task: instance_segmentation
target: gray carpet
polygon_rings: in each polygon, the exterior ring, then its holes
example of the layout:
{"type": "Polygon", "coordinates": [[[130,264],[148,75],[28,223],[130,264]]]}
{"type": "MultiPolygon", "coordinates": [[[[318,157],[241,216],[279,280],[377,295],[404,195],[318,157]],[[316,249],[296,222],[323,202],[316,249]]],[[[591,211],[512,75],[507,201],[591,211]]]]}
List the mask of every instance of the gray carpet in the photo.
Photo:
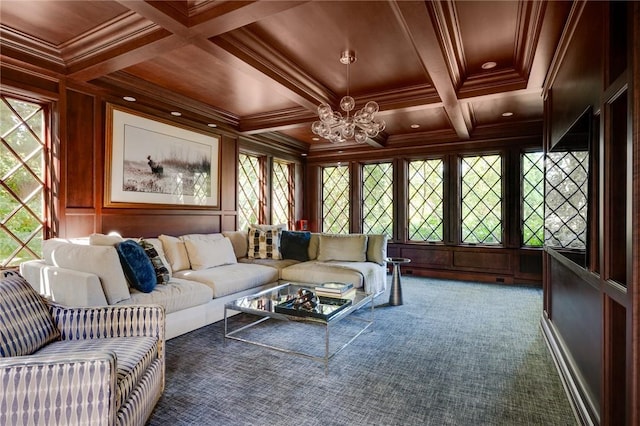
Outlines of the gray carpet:
{"type": "MultiPolygon", "coordinates": [[[[375,324],[332,359],[326,377],[322,363],[235,341],[223,345],[223,328],[220,322],[168,341],[166,389],[149,421],[149,425],[496,425],[577,425],[539,327],[543,292],[537,288],[503,286],[409,277],[402,277],[404,306],[386,306],[388,293],[376,299],[375,324]]],[[[270,320],[245,335],[322,355],[323,329],[270,320]]],[[[331,331],[332,347],[338,347],[360,324],[356,321],[342,321],[331,331]]],[[[236,326],[251,319],[244,315],[233,318],[236,326]]],[[[353,315],[369,315],[361,311],[353,315]]]]}

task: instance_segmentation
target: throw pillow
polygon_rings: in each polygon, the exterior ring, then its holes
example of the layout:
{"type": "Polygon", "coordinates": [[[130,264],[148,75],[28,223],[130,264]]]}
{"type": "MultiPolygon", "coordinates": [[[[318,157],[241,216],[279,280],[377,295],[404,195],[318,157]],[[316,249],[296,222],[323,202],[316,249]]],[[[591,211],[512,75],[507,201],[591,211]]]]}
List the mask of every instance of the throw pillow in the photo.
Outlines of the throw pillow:
{"type": "Polygon", "coordinates": [[[196,239],[185,240],[185,245],[189,258],[191,266],[193,270],[200,270],[228,264],[235,264],[237,261],[230,239],[226,238],[212,240],[196,239]]]}
{"type": "Polygon", "coordinates": [[[0,357],[8,357],[29,355],[57,339],[60,334],[54,323],[47,307],[43,299],[29,284],[25,279],[16,272],[8,271],[3,271],[0,280],[0,357]]]}
{"type": "Polygon", "coordinates": [[[223,231],[222,233],[225,237],[229,238],[231,242],[235,252],[236,258],[242,258],[247,257],[248,251],[248,236],[247,231],[223,231]]]}
{"type": "Polygon", "coordinates": [[[153,244],[143,239],[138,242],[151,262],[155,272],[156,278],[158,284],[165,284],[169,282],[171,277],[168,269],[163,262],[163,261],[153,244]]]}
{"type": "Polygon", "coordinates": [[[367,234],[367,251],[366,255],[367,261],[371,261],[383,266],[387,263],[385,260],[387,256],[387,240],[388,238],[386,234],[367,234]]]}
{"type": "Polygon", "coordinates": [[[190,265],[188,255],[185,248],[184,241],[176,237],[165,235],[160,235],[158,237],[162,243],[164,252],[173,272],[182,271],[180,270],[190,269],[190,265]]]}
{"type": "Polygon", "coordinates": [[[150,293],[155,287],[157,283],[156,274],[153,266],[150,260],[144,250],[139,244],[132,240],[126,240],[115,245],[115,247],[120,259],[124,273],[132,287],[144,293],[150,293]]]}
{"type": "Polygon", "coordinates": [[[322,234],[319,239],[318,256],[317,261],[347,261],[362,262],[366,261],[367,241],[367,235],[361,234],[334,235],[322,234]]]}
{"type": "Polygon", "coordinates": [[[292,259],[302,261],[309,261],[309,255],[308,250],[311,237],[311,233],[307,231],[288,231],[284,230],[280,237],[280,251],[283,259],[292,259]]]}
{"type": "Polygon", "coordinates": [[[67,243],[58,240],[47,244],[43,243],[43,251],[46,261],[51,265],[97,275],[100,281],[108,303],[113,304],[130,298],[129,288],[115,247],[111,246],[96,246],[67,243]]]}
{"type": "Polygon", "coordinates": [[[281,228],[277,227],[273,227],[267,230],[263,230],[251,227],[248,233],[248,239],[249,243],[248,254],[248,258],[271,259],[281,259],[279,248],[279,239],[281,228]]]}

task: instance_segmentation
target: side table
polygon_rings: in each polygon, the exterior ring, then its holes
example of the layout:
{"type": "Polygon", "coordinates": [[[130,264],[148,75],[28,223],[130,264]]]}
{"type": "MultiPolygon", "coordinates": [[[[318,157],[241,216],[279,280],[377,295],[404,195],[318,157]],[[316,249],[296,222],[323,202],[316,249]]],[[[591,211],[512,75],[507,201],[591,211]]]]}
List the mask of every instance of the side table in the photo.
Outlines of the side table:
{"type": "Polygon", "coordinates": [[[397,257],[389,257],[384,260],[393,265],[392,278],[392,283],[389,300],[389,305],[394,306],[402,305],[403,303],[402,299],[401,278],[400,265],[402,264],[409,263],[411,260],[407,258],[397,257]]]}

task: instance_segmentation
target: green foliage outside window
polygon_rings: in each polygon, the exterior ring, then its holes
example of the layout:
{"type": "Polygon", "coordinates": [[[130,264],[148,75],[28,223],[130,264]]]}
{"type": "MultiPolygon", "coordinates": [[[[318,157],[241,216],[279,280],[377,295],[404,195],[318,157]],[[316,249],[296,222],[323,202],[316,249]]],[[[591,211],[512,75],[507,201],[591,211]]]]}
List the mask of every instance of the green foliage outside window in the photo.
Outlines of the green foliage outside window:
{"type": "Polygon", "coordinates": [[[524,246],[537,247],[542,247],[544,240],[544,157],[542,152],[534,152],[522,154],[522,243],[524,246]]]}
{"type": "Polygon", "coordinates": [[[251,224],[259,223],[260,219],[260,202],[261,198],[260,169],[260,163],[258,157],[240,153],[239,158],[238,189],[238,230],[247,230],[251,224]]]}
{"type": "Polygon", "coordinates": [[[2,138],[0,145],[0,267],[15,266],[24,261],[40,258],[42,254],[42,243],[44,223],[44,202],[45,160],[44,113],[40,105],[9,98],[2,96],[0,100],[0,134],[2,138]]]}
{"type": "Polygon", "coordinates": [[[418,160],[409,162],[408,173],[408,222],[409,241],[423,241],[438,242],[443,240],[443,203],[444,197],[443,162],[440,158],[431,160],[418,160]]]}

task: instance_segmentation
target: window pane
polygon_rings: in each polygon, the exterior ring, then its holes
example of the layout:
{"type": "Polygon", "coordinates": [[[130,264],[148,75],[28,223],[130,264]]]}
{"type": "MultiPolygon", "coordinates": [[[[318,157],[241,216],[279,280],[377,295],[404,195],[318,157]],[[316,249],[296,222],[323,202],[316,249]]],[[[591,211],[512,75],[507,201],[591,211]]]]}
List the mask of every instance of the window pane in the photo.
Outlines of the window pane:
{"type": "Polygon", "coordinates": [[[279,161],[273,161],[272,184],[272,224],[287,224],[290,229],[293,223],[294,200],[293,199],[293,186],[290,174],[290,168],[289,164],[279,161]]]}
{"type": "Polygon", "coordinates": [[[502,184],[501,157],[497,155],[488,155],[486,156],[468,157],[462,158],[461,177],[462,203],[461,207],[462,229],[462,243],[498,244],[502,242],[502,184]]]}
{"type": "Polygon", "coordinates": [[[0,267],[16,266],[22,262],[42,256],[41,245],[45,220],[44,214],[44,191],[45,171],[44,167],[45,143],[44,133],[45,127],[45,116],[41,105],[0,96],[0,131],[2,138],[0,146],[0,178],[2,182],[0,189],[0,223],[5,224],[0,230],[0,267]]]}
{"type": "Polygon", "coordinates": [[[544,189],[543,152],[536,152],[522,154],[522,245],[527,246],[540,247],[543,245],[544,233],[544,189]]]}
{"type": "Polygon", "coordinates": [[[349,233],[349,212],[350,208],[349,189],[349,170],[347,166],[335,166],[333,167],[325,167],[322,171],[323,192],[322,201],[322,231],[329,233],[349,233]]]}
{"type": "Polygon", "coordinates": [[[260,166],[258,157],[240,153],[239,158],[238,195],[238,230],[247,230],[251,224],[259,223],[260,219],[259,209],[260,209],[260,166]]]}
{"type": "Polygon", "coordinates": [[[546,192],[545,201],[546,205],[545,232],[545,244],[552,247],[586,250],[587,214],[588,169],[589,156],[587,151],[573,151],[571,152],[551,152],[547,154],[546,175],[546,192]]]}
{"type": "Polygon", "coordinates": [[[363,166],[363,232],[368,233],[392,235],[393,217],[393,167],[391,163],[381,163],[379,164],[368,164],[363,166]]]}
{"type": "Polygon", "coordinates": [[[408,174],[408,220],[409,240],[416,241],[443,241],[443,161],[439,159],[421,161],[409,161],[408,174]]]}

